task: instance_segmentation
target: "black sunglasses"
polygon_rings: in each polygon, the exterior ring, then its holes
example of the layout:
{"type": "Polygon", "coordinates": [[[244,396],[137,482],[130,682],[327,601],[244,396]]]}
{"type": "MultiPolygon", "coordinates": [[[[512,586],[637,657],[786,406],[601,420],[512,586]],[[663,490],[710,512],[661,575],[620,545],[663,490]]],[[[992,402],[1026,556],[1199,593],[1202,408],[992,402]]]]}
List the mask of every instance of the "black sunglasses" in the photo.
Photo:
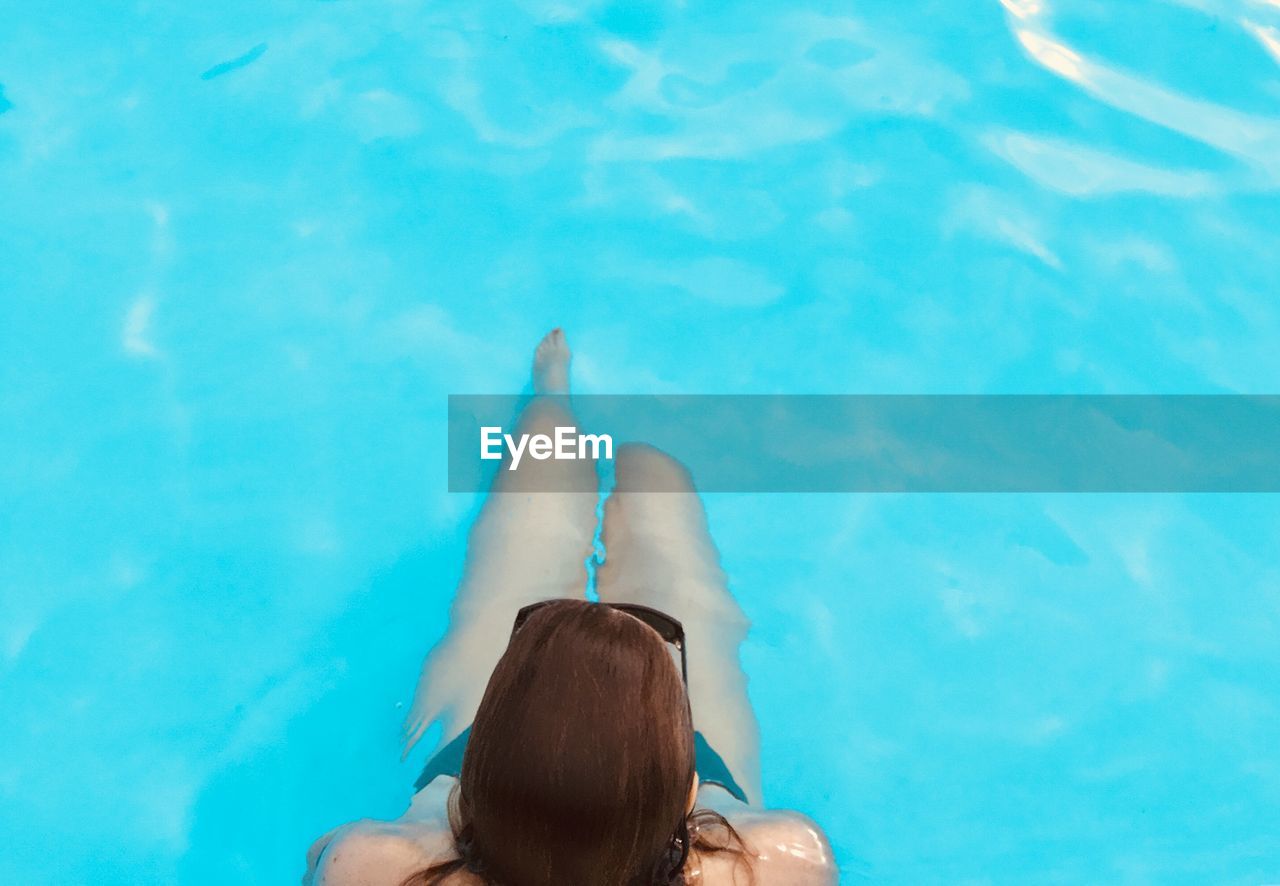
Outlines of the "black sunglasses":
{"type": "MultiPolygon", "coordinates": [[[[640,604],[618,603],[598,603],[636,618],[655,630],[664,641],[674,646],[679,651],[682,678],[687,688],[687,662],[683,627],[678,620],[658,610],[640,604]]],[[[522,607],[517,613],[512,630],[512,636],[516,633],[533,613],[560,600],[552,599],[533,603],[522,607]]]]}

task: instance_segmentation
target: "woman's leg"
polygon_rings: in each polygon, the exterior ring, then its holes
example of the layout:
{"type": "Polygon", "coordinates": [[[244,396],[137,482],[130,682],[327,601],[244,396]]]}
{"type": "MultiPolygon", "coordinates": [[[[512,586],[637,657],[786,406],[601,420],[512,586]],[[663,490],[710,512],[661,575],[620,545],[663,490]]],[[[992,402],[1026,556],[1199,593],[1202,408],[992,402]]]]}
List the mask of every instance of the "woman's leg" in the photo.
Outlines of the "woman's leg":
{"type": "MultiPolygon", "coordinates": [[[[586,561],[591,554],[597,522],[598,484],[594,460],[525,459],[517,471],[508,471],[504,461],[469,535],[463,574],[451,608],[449,631],[427,657],[404,728],[405,754],[435,720],[444,718],[443,741],[451,740],[471,723],[489,676],[505,648],[516,611],[527,603],[554,597],[585,597],[587,576],[586,561]]],[[[533,367],[534,397],[519,417],[515,434],[553,433],[556,426],[575,425],[568,401],[568,370],[570,354],[562,332],[558,328],[547,335],[535,351],[533,367]]]]}
{"type": "Polygon", "coordinates": [[[605,504],[602,538],[606,560],[597,571],[597,586],[601,601],[641,603],[668,613],[682,622],[686,637],[690,697],[695,727],[717,751],[752,802],[760,802],[758,726],[746,692],[747,678],[739,663],[738,649],[748,630],[749,622],[730,591],[708,528],[706,514],[686,469],[665,453],[645,445],[628,444],[619,448],[615,462],[616,485],[605,504]]]}

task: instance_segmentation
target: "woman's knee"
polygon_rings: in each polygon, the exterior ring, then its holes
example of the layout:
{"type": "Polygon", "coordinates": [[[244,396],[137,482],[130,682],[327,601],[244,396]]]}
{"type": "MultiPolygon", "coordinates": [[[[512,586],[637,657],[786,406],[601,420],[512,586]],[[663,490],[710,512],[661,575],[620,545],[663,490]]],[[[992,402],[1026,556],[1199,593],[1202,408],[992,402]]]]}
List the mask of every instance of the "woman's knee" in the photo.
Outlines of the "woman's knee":
{"type": "Polygon", "coordinates": [[[641,492],[693,492],[693,479],[687,468],[681,463],[664,451],[648,444],[640,443],[626,443],[618,447],[618,453],[615,459],[615,490],[641,492]]]}

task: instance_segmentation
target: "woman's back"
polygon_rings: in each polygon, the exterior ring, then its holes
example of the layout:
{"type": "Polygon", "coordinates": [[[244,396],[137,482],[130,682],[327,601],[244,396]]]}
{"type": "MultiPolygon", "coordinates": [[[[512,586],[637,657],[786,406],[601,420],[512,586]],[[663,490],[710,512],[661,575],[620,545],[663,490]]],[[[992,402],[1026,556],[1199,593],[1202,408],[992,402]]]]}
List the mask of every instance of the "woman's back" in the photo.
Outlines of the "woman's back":
{"type": "MultiPolygon", "coordinates": [[[[819,827],[798,813],[761,810],[738,803],[718,788],[711,786],[699,791],[699,808],[712,808],[724,815],[741,837],[747,852],[695,855],[685,869],[687,885],[714,886],[831,886],[839,881],[831,850],[819,827]]],[[[453,857],[452,838],[445,812],[447,785],[436,785],[420,794],[407,815],[393,822],[363,821],[348,825],[319,840],[310,854],[310,867],[303,886],[397,886],[416,872],[453,857]]],[[[450,875],[440,886],[488,886],[481,878],[464,870],[450,875]]]]}

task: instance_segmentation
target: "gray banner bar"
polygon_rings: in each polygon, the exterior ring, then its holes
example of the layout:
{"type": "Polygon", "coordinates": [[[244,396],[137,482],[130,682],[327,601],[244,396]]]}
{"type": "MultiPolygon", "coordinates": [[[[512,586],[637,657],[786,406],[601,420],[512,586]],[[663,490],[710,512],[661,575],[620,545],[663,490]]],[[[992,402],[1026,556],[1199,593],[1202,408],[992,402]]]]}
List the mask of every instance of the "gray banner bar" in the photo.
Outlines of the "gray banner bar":
{"type": "Polygon", "coordinates": [[[864,395],[579,395],[555,424],[566,427],[559,441],[525,440],[522,452],[517,419],[529,398],[504,395],[450,395],[448,490],[480,491],[488,488],[498,470],[522,472],[524,488],[555,490],[560,472],[539,470],[556,457],[613,456],[627,443],[645,443],[666,451],[689,467],[699,491],[713,492],[1280,492],[1280,396],[1206,395],[1034,396],[864,395]],[[482,428],[490,428],[488,453],[502,457],[481,458],[482,428]],[[611,453],[605,453],[601,435],[610,437],[611,453]],[[597,435],[582,444],[577,435],[597,435]]]}

